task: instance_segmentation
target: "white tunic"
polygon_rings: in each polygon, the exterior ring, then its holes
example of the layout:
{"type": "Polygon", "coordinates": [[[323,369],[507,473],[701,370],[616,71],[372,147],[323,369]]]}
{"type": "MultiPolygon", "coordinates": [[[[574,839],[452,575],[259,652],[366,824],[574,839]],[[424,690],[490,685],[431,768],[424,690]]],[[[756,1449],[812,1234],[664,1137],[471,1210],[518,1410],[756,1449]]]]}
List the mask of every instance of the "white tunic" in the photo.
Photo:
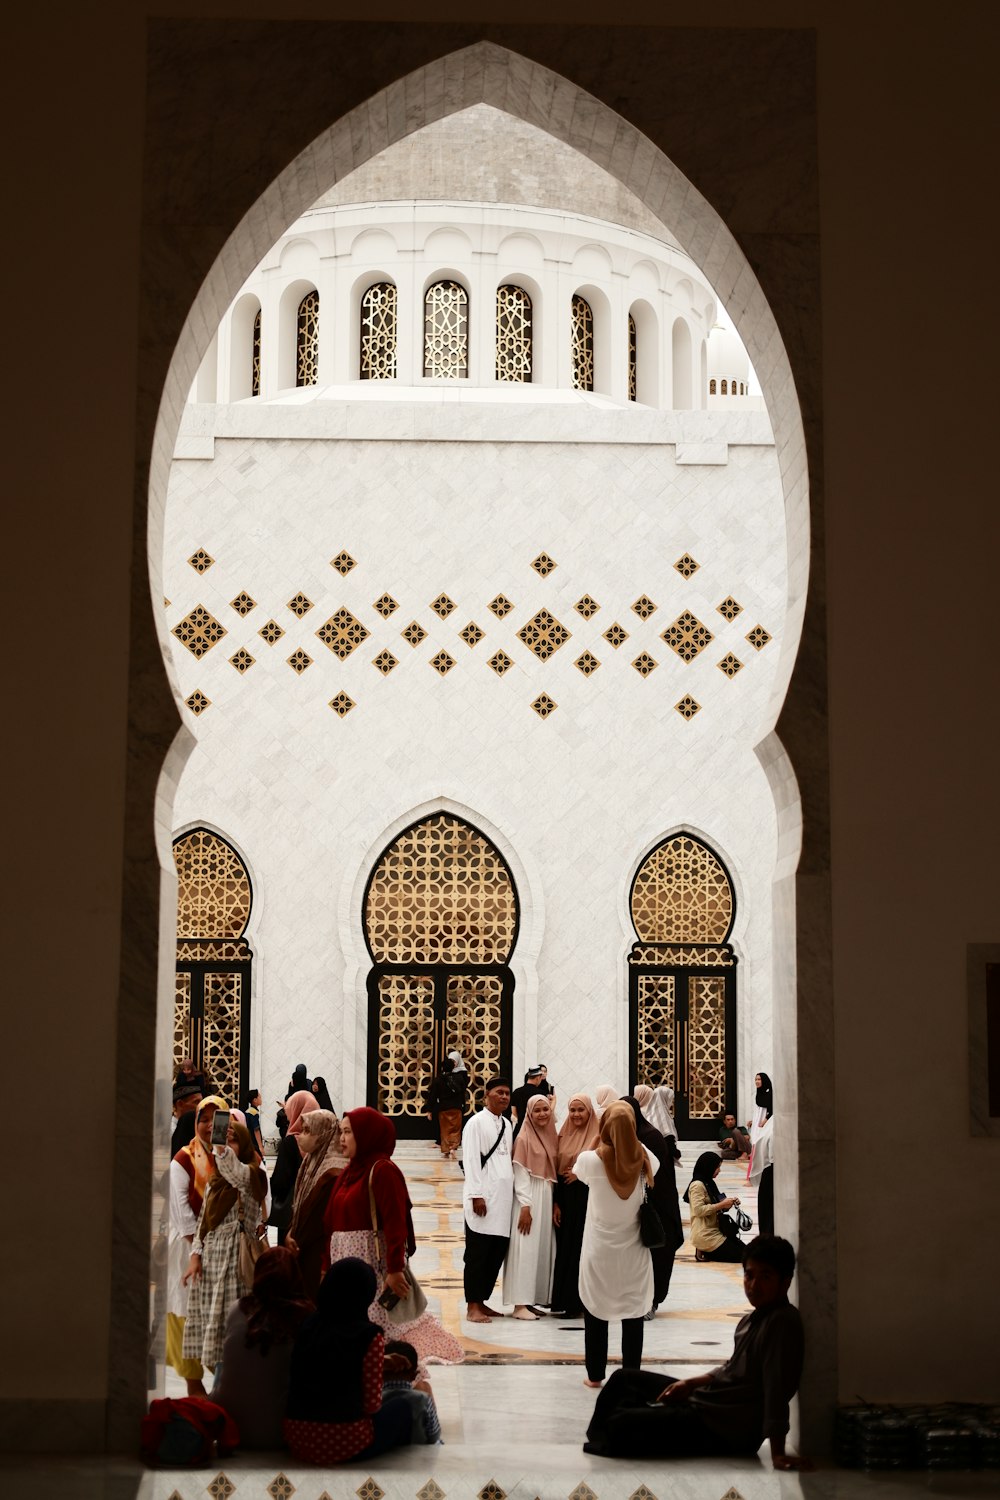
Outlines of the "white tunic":
{"type": "MultiPolygon", "coordinates": [[[[644,1190],[644,1179],[642,1175],[628,1199],[619,1198],[608,1180],[603,1163],[595,1151],[585,1151],[578,1156],[574,1169],[577,1179],[588,1184],[589,1191],[579,1273],[579,1294],[584,1306],[593,1316],[606,1321],[644,1317],[652,1306],[654,1285],[651,1253],[640,1240],[638,1213],[644,1190]]],[[[658,1164],[650,1151],[644,1147],[653,1172],[658,1164]]]]}
{"type": "Polygon", "coordinates": [[[462,1138],[462,1156],[464,1172],[463,1205],[467,1225],[478,1233],[507,1237],[510,1232],[513,1191],[513,1180],[511,1150],[512,1129],[509,1121],[485,1109],[471,1116],[464,1128],[462,1138]],[[477,1197],[484,1199],[488,1210],[484,1217],[477,1217],[472,1208],[472,1200],[477,1197]],[[501,1128],[504,1135],[483,1169],[480,1158],[491,1151],[501,1128]]]}
{"type": "Polygon", "coordinates": [[[514,1193],[509,1246],[504,1268],[503,1299],[505,1304],[525,1305],[532,1304],[546,1305],[550,1302],[555,1256],[555,1239],[552,1219],[553,1201],[553,1183],[543,1178],[532,1176],[523,1164],[513,1163],[514,1193]],[[530,1207],[533,1225],[529,1234],[521,1234],[517,1227],[521,1206],[530,1207]]]}
{"type": "Polygon", "coordinates": [[[197,1229],[198,1215],[192,1211],[188,1198],[190,1179],[183,1167],[175,1161],[171,1161],[169,1171],[170,1215],[168,1242],[168,1261],[166,1295],[167,1311],[182,1318],[187,1316],[189,1289],[183,1285],[182,1278],[188,1267],[191,1251],[191,1241],[197,1229]]]}

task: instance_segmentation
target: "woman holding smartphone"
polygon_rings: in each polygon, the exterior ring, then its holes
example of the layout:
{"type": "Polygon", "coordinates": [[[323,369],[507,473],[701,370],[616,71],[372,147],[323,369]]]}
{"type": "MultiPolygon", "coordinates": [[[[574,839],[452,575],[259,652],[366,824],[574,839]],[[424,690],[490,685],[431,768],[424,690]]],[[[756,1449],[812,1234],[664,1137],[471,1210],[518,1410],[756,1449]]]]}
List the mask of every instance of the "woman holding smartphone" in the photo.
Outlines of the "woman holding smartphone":
{"type": "Polygon", "coordinates": [[[202,1205],[183,1282],[191,1286],[182,1349],[184,1359],[197,1360],[212,1371],[221,1358],[227,1317],[232,1304],[252,1290],[240,1277],[240,1237],[243,1232],[256,1235],[268,1183],[246,1127],[232,1120],[228,1112],[217,1110],[213,1123],[214,1170],[202,1205]],[[225,1125],[225,1143],[217,1141],[225,1125]]]}
{"type": "Polygon", "coordinates": [[[406,1270],[407,1259],[416,1249],[406,1179],[391,1158],[397,1142],[393,1121],[375,1109],[361,1107],[345,1112],[340,1122],[341,1148],[348,1164],[335,1182],[324,1220],[329,1237],[328,1264],[353,1257],[366,1261],[377,1273],[377,1291],[368,1315],[391,1337],[411,1342],[421,1359],[457,1364],[465,1358],[462,1347],[426,1309],[407,1317],[407,1308],[397,1308],[409,1298],[410,1284],[406,1270]]]}

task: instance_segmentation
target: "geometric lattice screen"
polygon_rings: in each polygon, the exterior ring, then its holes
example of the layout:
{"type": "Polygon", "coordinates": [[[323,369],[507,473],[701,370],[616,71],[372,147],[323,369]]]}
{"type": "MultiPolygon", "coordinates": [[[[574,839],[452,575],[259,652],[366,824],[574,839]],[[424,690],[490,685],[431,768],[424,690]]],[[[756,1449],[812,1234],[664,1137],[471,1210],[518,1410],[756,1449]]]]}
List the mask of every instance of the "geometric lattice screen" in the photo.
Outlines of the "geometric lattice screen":
{"type": "Polygon", "coordinates": [[[518,918],[517,896],[509,870],[501,855],[481,833],[452,815],[439,812],[404,831],[388,847],[376,867],[366,892],[364,918],[366,940],[375,963],[505,964],[515,943],[518,918]]]}
{"type": "Polygon", "coordinates": [[[221,838],[205,829],[198,829],[177,839],[173,851],[178,880],[177,940],[188,938],[239,938],[245,931],[250,913],[252,894],[248,872],[236,852],[221,838]]]}
{"type": "Polygon", "coordinates": [[[720,944],[726,941],[732,924],[734,909],[734,894],[728,875],[719,860],[706,846],[688,835],[681,834],[671,838],[651,852],[636,874],[631,897],[631,916],[640,941],[650,943],[697,943],[720,944]]]}

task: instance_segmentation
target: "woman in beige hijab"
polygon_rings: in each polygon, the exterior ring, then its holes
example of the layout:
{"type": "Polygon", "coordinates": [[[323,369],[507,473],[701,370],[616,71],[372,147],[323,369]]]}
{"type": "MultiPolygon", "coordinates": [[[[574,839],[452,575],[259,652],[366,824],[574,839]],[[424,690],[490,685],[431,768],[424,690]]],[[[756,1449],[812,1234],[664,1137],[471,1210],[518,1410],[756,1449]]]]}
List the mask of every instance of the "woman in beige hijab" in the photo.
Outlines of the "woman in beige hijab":
{"type": "Polygon", "coordinates": [[[597,1150],[583,1150],[576,1159],[573,1175],[590,1187],[580,1263],[579,1291],[584,1310],[586,1386],[599,1387],[605,1378],[608,1347],[608,1321],[622,1321],[622,1367],[640,1368],[645,1316],[652,1303],[654,1284],[650,1250],[642,1244],[639,1231],[639,1208],[647,1185],[652,1183],[657,1162],[638,1139],[632,1106],[618,1100],[608,1105],[601,1117],[597,1150]]]}
{"type": "Polygon", "coordinates": [[[284,1244],[299,1256],[299,1265],[306,1296],[315,1302],[322,1276],[324,1257],[328,1238],[324,1225],[325,1212],[337,1178],[346,1166],[347,1159],[342,1150],[339,1122],[332,1111],[318,1109],[303,1115],[297,1141],[302,1160],[295,1182],[291,1219],[284,1244]]]}
{"type": "Polygon", "coordinates": [[[580,1259],[589,1192],[587,1185],[577,1179],[574,1170],[577,1159],[582,1151],[595,1149],[599,1143],[598,1122],[593,1102],[587,1094],[574,1094],[569,1100],[567,1116],[558,1132],[557,1178],[553,1216],[556,1232],[556,1256],[552,1290],[552,1312],[574,1318],[582,1315],[578,1284],[580,1259]]]}
{"type": "Polygon", "coordinates": [[[533,1308],[550,1305],[555,1252],[553,1217],[553,1193],[557,1170],[558,1142],[552,1108],[546,1095],[537,1094],[528,1099],[524,1121],[513,1149],[513,1218],[503,1280],[503,1302],[514,1304],[514,1318],[533,1321],[539,1315],[533,1308]]]}

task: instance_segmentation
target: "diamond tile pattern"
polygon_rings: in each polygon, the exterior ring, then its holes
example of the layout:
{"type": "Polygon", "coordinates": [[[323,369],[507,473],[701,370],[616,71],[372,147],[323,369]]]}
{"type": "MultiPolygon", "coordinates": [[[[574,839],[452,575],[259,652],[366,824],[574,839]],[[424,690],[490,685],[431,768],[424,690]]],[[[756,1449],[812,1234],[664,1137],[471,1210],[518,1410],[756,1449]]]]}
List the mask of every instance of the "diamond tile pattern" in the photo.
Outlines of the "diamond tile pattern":
{"type": "Polygon", "coordinates": [[[542,719],[546,719],[550,714],[554,712],[558,705],[548,694],[543,692],[532,702],[531,707],[542,719]]]}
{"type": "Polygon", "coordinates": [[[284,1472],[279,1472],[266,1488],[266,1493],[274,1500],[290,1500],[295,1493],[296,1487],[284,1472]]]}
{"type": "Polygon", "coordinates": [[[256,602],[249,593],[244,590],[230,601],[230,605],[241,617],[245,617],[252,609],[256,607],[256,602]]]}
{"type": "Polygon", "coordinates": [[[434,611],[442,620],[446,619],[457,607],[453,600],[445,593],[442,592],[431,604],[431,607],[434,611]]]}
{"type": "Polygon", "coordinates": [[[542,609],[517,632],[518,637],[541,661],[546,661],[571,637],[571,633],[546,609],[542,609]]]}
{"type": "Polygon", "coordinates": [[[211,705],[211,701],[200,689],[196,689],[184,700],[189,709],[195,716],[199,716],[211,705]]]}
{"type": "Polygon", "coordinates": [[[734,678],[742,668],[743,664],[734,654],[730,652],[717,664],[720,670],[730,679],[734,678]]]}
{"type": "Polygon", "coordinates": [[[356,561],[347,551],[343,550],[332,559],[330,565],[344,577],[357,565],[356,561]]]}
{"type": "Polygon", "coordinates": [[[742,606],[731,596],[727,596],[717,607],[717,611],[721,614],[729,621],[734,620],[742,611],[742,606]]]}
{"type": "Polygon", "coordinates": [[[369,1477],[363,1484],[356,1489],[355,1493],[358,1497],[358,1500],[384,1500],[385,1493],[373,1477],[369,1477]]]}
{"type": "Polygon", "coordinates": [[[315,634],[340,660],[345,660],[353,651],[367,639],[370,633],[367,629],[347,608],[342,606],[325,623],[315,634]]]}
{"type": "Polygon", "coordinates": [[[503,650],[498,650],[493,656],[489,658],[488,664],[496,674],[497,676],[502,677],[514,664],[513,659],[508,656],[503,650]]]}
{"type": "Polygon", "coordinates": [[[312,664],[312,658],[301,648],[299,648],[287,659],[288,663],[299,676],[312,664]]]}
{"type": "Polygon", "coordinates": [[[390,595],[386,592],[373,602],[373,608],[384,618],[389,618],[393,612],[399,608],[397,601],[390,595]]]}
{"type": "Polygon", "coordinates": [[[746,638],[749,643],[758,651],[762,650],[771,640],[772,636],[761,624],[757,624],[752,631],[747,634],[746,638]]]}
{"type": "Polygon", "coordinates": [[[600,660],[587,649],[573,664],[584,676],[589,678],[601,665],[600,660]]]}
{"type": "Polygon", "coordinates": [[[450,656],[448,652],[442,649],[430,660],[430,665],[442,676],[446,675],[455,665],[455,659],[450,656]]]}
{"type": "Polygon", "coordinates": [[[206,1487],[207,1493],[214,1500],[227,1500],[236,1492],[236,1486],[224,1472],[220,1472],[215,1477],[206,1487]]]}
{"type": "Polygon", "coordinates": [[[446,1493],[436,1481],[431,1476],[421,1488],[416,1491],[416,1500],[445,1500],[446,1493]]]}
{"type": "Polygon", "coordinates": [[[648,677],[656,668],[659,663],[647,653],[643,652],[638,657],[633,660],[632,665],[635,670],[644,678],[648,677]]]}
{"type": "Polygon", "coordinates": [[[313,608],[313,603],[305,594],[300,591],[287,603],[287,607],[300,619],[304,617],[306,613],[313,608]]]}
{"type": "Polygon", "coordinates": [[[658,607],[647,595],[643,594],[631,606],[632,610],[644,621],[651,617],[658,607]]]}
{"type": "Polygon", "coordinates": [[[548,577],[555,569],[558,565],[547,553],[542,552],[533,560],[531,565],[539,574],[543,578],[548,577]]]}
{"type": "Polygon", "coordinates": [[[715,637],[690,611],[684,611],[661,636],[667,645],[686,663],[690,663],[715,637]]]}
{"type": "Polygon", "coordinates": [[[188,563],[199,575],[203,575],[214,563],[215,559],[210,556],[203,548],[199,548],[192,556],[187,559],[188,563]]]}
{"type": "Polygon", "coordinates": [[[236,670],[242,675],[246,673],[250,667],[254,665],[256,659],[244,648],[240,648],[229,660],[236,670]]]}
{"type": "Polygon", "coordinates": [[[700,710],[700,705],[689,695],[685,695],[675,706],[676,710],[687,720],[692,719],[700,710]]]}
{"type": "Polygon", "coordinates": [[[199,604],[173,628],[172,633],[191,653],[197,659],[203,657],[228,632],[203,605],[199,604]]]}
{"type": "Polygon", "coordinates": [[[616,622],[604,632],[603,638],[616,650],[626,641],[629,639],[629,633],[619,624],[616,622]]]}
{"type": "Polygon", "coordinates": [[[334,699],[330,700],[329,706],[337,713],[339,717],[343,718],[356,706],[354,701],[345,692],[340,691],[334,699]]]}
{"type": "Polygon", "coordinates": [[[693,576],[700,566],[695,559],[685,552],[673,565],[676,570],[683,578],[688,579],[693,576]]]}
{"type": "Polygon", "coordinates": [[[418,646],[427,636],[427,631],[416,621],[412,621],[401,633],[402,637],[414,648],[418,646]]]}
{"type": "Polygon", "coordinates": [[[474,622],[470,621],[463,630],[459,633],[461,638],[470,648],[474,648],[484,637],[484,632],[474,622]]]}
{"type": "Polygon", "coordinates": [[[514,603],[507,597],[502,594],[497,594],[489,604],[488,608],[501,620],[507,616],[515,607],[514,603]]]}
{"type": "Polygon", "coordinates": [[[373,660],[373,665],[381,672],[383,676],[387,676],[398,664],[397,660],[388,649],[383,649],[373,660]]]}
{"type": "Polygon", "coordinates": [[[574,607],[582,616],[584,619],[588,620],[600,610],[600,605],[588,594],[584,594],[576,603],[574,607]]]}
{"type": "Polygon", "coordinates": [[[284,636],[285,631],[275,620],[271,619],[257,632],[265,641],[269,645],[273,645],[284,636]]]}

